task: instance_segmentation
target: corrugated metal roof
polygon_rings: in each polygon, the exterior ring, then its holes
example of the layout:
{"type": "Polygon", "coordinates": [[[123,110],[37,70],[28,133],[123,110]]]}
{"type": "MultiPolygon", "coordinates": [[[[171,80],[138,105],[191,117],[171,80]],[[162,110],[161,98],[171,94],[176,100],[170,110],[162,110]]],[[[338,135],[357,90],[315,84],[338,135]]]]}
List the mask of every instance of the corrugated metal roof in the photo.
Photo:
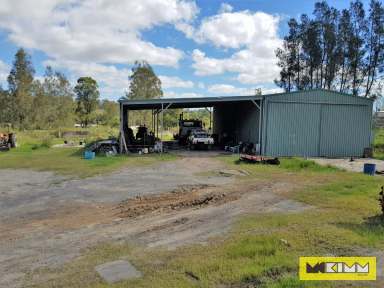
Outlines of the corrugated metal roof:
{"type": "Polygon", "coordinates": [[[352,94],[345,93],[332,90],[317,88],[318,89],[304,90],[288,92],[285,92],[269,94],[264,95],[262,96],[268,97],[286,95],[291,95],[295,96],[295,94],[300,95],[309,93],[314,92],[320,92],[320,94],[324,93],[325,92],[329,94],[331,94],[339,96],[345,96],[360,99],[364,100],[362,101],[374,102],[374,99],[358,96],[356,96],[352,94]]]}
{"type": "Polygon", "coordinates": [[[137,100],[121,99],[118,101],[126,107],[131,110],[148,109],[161,109],[162,104],[165,107],[171,103],[171,108],[194,108],[214,106],[216,104],[225,102],[228,103],[237,103],[243,101],[259,100],[263,99],[263,96],[255,95],[250,96],[230,96],[216,97],[182,98],[163,98],[157,99],[137,100]]]}
{"type": "MultiPolygon", "coordinates": [[[[298,96],[298,98],[304,97],[310,94],[316,97],[319,93],[316,92],[324,93],[325,92],[330,95],[353,97],[350,100],[356,99],[371,104],[373,100],[369,98],[365,98],[335,91],[320,89],[315,89],[311,90],[304,90],[300,91],[286,92],[262,95],[234,96],[205,97],[187,98],[167,98],[153,99],[137,100],[121,99],[118,101],[130,110],[151,109],[161,109],[162,104],[166,106],[172,103],[171,108],[196,108],[213,106],[219,103],[226,102],[231,102],[236,103],[241,101],[260,100],[267,98],[272,100],[280,97],[275,96],[283,96],[292,95],[292,97],[298,96]]],[[[305,99],[306,103],[310,99],[305,99]]]]}

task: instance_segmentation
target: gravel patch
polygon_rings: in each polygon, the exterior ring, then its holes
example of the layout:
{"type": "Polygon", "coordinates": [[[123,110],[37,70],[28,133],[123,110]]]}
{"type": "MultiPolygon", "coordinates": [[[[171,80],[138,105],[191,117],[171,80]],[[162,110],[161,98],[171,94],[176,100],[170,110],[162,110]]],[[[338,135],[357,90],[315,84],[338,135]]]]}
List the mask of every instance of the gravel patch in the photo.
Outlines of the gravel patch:
{"type": "Polygon", "coordinates": [[[384,161],[382,160],[367,158],[354,158],[352,162],[350,158],[340,158],[336,159],[324,158],[311,158],[308,160],[312,160],[319,164],[324,166],[328,165],[341,169],[348,171],[355,172],[363,172],[363,167],[365,163],[377,164],[376,165],[376,170],[379,171],[384,171],[384,161]]]}

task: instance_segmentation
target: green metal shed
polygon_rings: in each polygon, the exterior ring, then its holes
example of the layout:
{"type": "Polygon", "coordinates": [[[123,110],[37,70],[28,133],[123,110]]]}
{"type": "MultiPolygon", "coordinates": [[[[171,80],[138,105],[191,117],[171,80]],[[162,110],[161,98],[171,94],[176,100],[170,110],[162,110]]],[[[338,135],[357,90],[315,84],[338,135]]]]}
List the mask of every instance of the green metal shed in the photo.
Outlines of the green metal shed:
{"type": "Polygon", "coordinates": [[[326,90],[312,90],[268,95],[264,97],[262,105],[262,155],[281,156],[343,157],[356,156],[362,156],[364,149],[371,146],[371,134],[373,101],[369,99],[326,90]]]}
{"type": "MultiPolygon", "coordinates": [[[[143,100],[120,99],[121,131],[122,136],[128,125],[129,110],[152,110],[152,129],[158,133],[159,125],[162,121],[164,112],[169,109],[213,107],[213,133],[218,135],[219,142],[227,135],[231,135],[234,143],[245,142],[255,144],[255,151],[263,155],[270,156],[339,157],[362,156],[365,148],[371,147],[371,134],[373,101],[369,99],[320,89],[276,94],[240,96],[189,98],[167,98],[143,100]]],[[[126,150],[123,136],[120,140],[120,151],[126,150]]]]}

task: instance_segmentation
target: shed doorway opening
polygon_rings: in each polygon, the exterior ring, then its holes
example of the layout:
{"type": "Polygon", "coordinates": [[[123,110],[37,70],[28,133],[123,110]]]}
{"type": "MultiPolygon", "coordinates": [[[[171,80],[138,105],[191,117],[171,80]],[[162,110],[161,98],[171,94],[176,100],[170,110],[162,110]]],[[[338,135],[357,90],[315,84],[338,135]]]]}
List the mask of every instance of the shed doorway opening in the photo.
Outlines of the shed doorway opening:
{"type": "Polygon", "coordinates": [[[188,142],[192,142],[195,138],[199,139],[197,143],[208,141],[204,135],[205,132],[215,141],[211,144],[217,149],[223,149],[227,146],[236,146],[240,143],[249,143],[253,148],[254,152],[258,154],[261,148],[262,98],[255,96],[240,96],[236,97],[217,97],[197,98],[159,99],[135,101],[129,100],[120,101],[121,121],[121,134],[125,137],[120,137],[120,149],[121,153],[129,153],[137,144],[156,147],[157,143],[160,142],[161,151],[167,146],[169,148],[183,148],[192,147],[184,140],[191,135],[186,135],[186,131],[190,133],[197,129],[195,137],[191,137],[188,142]],[[150,142],[134,142],[130,119],[130,114],[135,113],[132,111],[149,111],[151,118],[150,126],[146,127],[150,142]],[[174,117],[178,117],[177,133],[174,133],[174,139],[169,139],[169,132],[165,131],[164,118],[168,111],[175,110],[184,112],[175,115],[173,112],[174,117]],[[188,119],[188,113],[197,109],[204,109],[209,112],[209,124],[201,125],[203,119],[188,119]],[[184,125],[192,124],[191,129],[185,128],[183,131],[181,123],[184,125]],[[184,141],[179,141],[181,137],[184,141]]]}

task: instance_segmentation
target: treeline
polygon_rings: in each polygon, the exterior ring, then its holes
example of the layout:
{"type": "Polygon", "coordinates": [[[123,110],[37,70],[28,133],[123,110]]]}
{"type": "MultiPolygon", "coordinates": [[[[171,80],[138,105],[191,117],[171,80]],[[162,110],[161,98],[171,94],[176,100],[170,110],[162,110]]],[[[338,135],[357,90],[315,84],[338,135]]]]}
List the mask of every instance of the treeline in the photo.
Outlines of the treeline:
{"type": "Polygon", "coordinates": [[[338,91],[366,97],[378,97],[383,84],[384,61],[384,9],[381,1],[372,0],[369,5],[369,10],[365,11],[363,3],[359,1],[350,2],[350,7],[341,11],[329,6],[325,1],[316,3],[312,17],[305,14],[301,15],[300,20],[290,19],[288,23],[289,29],[288,35],[284,39],[283,47],[275,52],[279,60],[278,64],[281,69],[279,79],[274,80],[276,84],[288,91],[302,90],[320,88],[338,91]]]}
{"type": "Polygon", "coordinates": [[[31,58],[24,49],[19,49],[16,54],[8,79],[8,89],[2,89],[0,86],[0,125],[11,124],[14,128],[25,129],[46,129],[62,127],[73,127],[74,123],[79,123],[85,126],[92,123],[117,126],[119,122],[118,103],[107,100],[99,101],[98,87],[96,81],[89,77],[81,77],[74,88],[64,74],[47,67],[44,76],[40,79],[35,79],[35,71],[31,61],[31,58]]]}

